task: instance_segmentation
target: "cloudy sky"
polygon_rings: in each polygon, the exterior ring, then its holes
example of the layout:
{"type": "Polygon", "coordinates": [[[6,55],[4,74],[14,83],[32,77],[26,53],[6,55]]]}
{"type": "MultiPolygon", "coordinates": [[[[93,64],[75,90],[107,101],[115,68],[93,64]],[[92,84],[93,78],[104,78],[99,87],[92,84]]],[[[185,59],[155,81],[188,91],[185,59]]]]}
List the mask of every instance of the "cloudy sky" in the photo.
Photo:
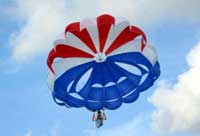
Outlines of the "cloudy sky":
{"type": "Polygon", "coordinates": [[[133,136],[137,135],[144,136],[200,136],[200,91],[199,87],[200,75],[200,19],[199,15],[200,11],[200,0],[170,0],[166,1],[160,0],[112,0],[108,1],[104,0],[99,1],[91,0],[5,0],[0,0],[0,94],[0,105],[1,109],[0,116],[0,135],[11,136],[59,136],[68,135],[77,136],[81,135],[86,136],[133,136]],[[115,111],[106,111],[108,119],[102,129],[96,129],[91,119],[92,113],[83,108],[79,109],[66,109],[55,104],[52,99],[51,94],[46,84],[46,79],[47,71],[46,60],[48,52],[52,47],[52,43],[56,36],[63,31],[64,27],[71,22],[77,21],[86,17],[90,17],[97,16],[104,13],[108,13],[113,15],[126,17],[131,23],[136,25],[143,29],[147,36],[149,42],[153,44],[156,48],[161,66],[161,75],[159,79],[153,87],[141,95],[137,102],[128,105],[124,104],[121,108],[115,111]]]}

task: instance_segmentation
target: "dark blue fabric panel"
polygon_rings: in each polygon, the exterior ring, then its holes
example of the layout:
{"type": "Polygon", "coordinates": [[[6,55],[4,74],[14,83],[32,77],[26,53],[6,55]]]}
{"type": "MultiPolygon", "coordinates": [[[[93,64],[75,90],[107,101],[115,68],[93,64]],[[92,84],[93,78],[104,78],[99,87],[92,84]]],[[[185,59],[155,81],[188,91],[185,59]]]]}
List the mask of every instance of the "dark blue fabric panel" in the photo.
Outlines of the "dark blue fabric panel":
{"type": "Polygon", "coordinates": [[[122,96],[126,94],[135,89],[138,85],[139,84],[133,84],[132,80],[128,79],[127,79],[122,82],[116,85],[116,86],[120,92],[122,96]]]}
{"type": "Polygon", "coordinates": [[[94,70],[93,70],[89,79],[86,84],[80,91],[78,94],[83,97],[83,98],[87,100],[88,99],[88,95],[92,88],[92,82],[94,78],[95,74],[94,76],[94,70]]]}
{"type": "MultiPolygon", "coordinates": [[[[61,101],[63,101],[63,104],[61,103],[58,105],[62,105],[65,103],[71,107],[81,107],[85,105],[85,102],[82,100],[78,99],[66,94],[64,95],[59,94],[57,93],[53,93],[54,97],[60,100],[61,101]]],[[[57,102],[56,102],[57,104],[59,103],[57,102]]]]}
{"type": "Polygon", "coordinates": [[[85,101],[75,98],[69,95],[68,95],[65,100],[68,106],[69,105],[71,107],[83,107],[85,105],[85,101]]]}
{"type": "Polygon", "coordinates": [[[92,84],[93,82],[93,84],[95,83],[99,83],[103,85],[104,87],[108,82],[112,81],[113,83],[113,79],[111,73],[109,73],[109,70],[108,72],[106,62],[102,62],[104,63],[96,63],[94,76],[92,84]]]}
{"type": "Polygon", "coordinates": [[[153,71],[152,69],[153,75],[155,75],[154,82],[160,75],[160,65],[158,61],[157,61],[153,67],[153,71]]]}
{"type": "MultiPolygon", "coordinates": [[[[81,70],[77,71],[77,76],[76,77],[74,77],[74,82],[69,92],[72,93],[72,92],[76,92],[76,86],[81,77],[85,74],[85,72],[87,72],[90,68],[93,67],[87,64],[88,66],[84,66],[84,68],[85,70],[84,71],[80,71],[81,70]],[[80,73],[79,75],[78,73],[80,73]],[[90,67],[89,67],[90,66],[90,67]],[[88,67],[89,67],[89,68],[88,67]]],[[[76,71],[77,69],[75,69],[76,71]]],[[[93,63],[94,66],[94,63],[93,63]]],[[[66,76],[68,76],[66,75],[66,76]]],[[[90,78],[91,78],[91,77],[90,78]]],[[[67,85],[68,86],[68,85],[67,85]]]]}
{"type": "Polygon", "coordinates": [[[108,59],[111,59],[113,61],[118,61],[123,62],[137,66],[137,65],[134,64],[142,64],[146,66],[150,69],[152,66],[152,65],[142,54],[138,52],[133,52],[135,53],[125,53],[113,56],[112,56],[108,59]]]}
{"type": "Polygon", "coordinates": [[[139,97],[139,93],[146,90],[152,86],[155,80],[159,77],[160,73],[160,66],[158,62],[156,62],[156,63],[151,69],[149,73],[149,75],[145,81],[139,86],[138,87],[135,92],[130,95],[122,100],[124,101],[122,102],[127,103],[131,103],[135,101],[139,97]]]}
{"type": "Polygon", "coordinates": [[[59,105],[64,106],[65,104],[63,101],[65,100],[60,101],[62,102],[58,102],[56,99],[58,98],[56,98],[54,93],[52,93],[52,95],[54,102],[58,104],[59,105]]]}
{"type": "Polygon", "coordinates": [[[138,97],[140,92],[144,91],[153,85],[154,81],[159,77],[160,73],[160,67],[158,62],[153,66],[141,53],[137,53],[126,53],[109,57],[108,57],[106,61],[102,63],[98,63],[94,61],[77,66],[67,71],[63,74],[55,81],[54,88],[53,97],[64,102],[56,102],[60,105],[64,105],[66,104],[72,107],[85,107],[90,110],[96,110],[104,108],[111,109],[115,109],[119,108],[123,101],[125,103],[130,103],[135,101],[138,97]],[[115,64],[115,62],[120,62],[135,66],[141,71],[142,75],[148,72],[148,76],[143,83],[139,85],[141,78],[142,77],[137,75],[129,72],[115,64]],[[77,93],[75,89],[77,84],[79,80],[90,68],[94,68],[89,79],[83,88],[77,93]],[[81,99],[71,96],[70,93],[75,93],[84,99],[81,99]],[[117,85],[106,87],[104,86],[110,82],[114,82],[117,85]],[[69,92],[66,91],[68,86],[72,81],[74,81],[72,86],[69,92]],[[92,85],[98,83],[105,87],[92,87],[92,85]],[[117,81],[122,77],[126,77],[126,79],[118,84],[117,81]],[[142,64],[148,68],[148,71],[147,71],[137,64],[142,64]],[[136,90],[132,93],[129,93],[134,90],[136,90]],[[127,95],[126,97],[123,95],[127,95]]]}
{"type": "Polygon", "coordinates": [[[129,95],[127,97],[123,98],[123,102],[126,103],[131,103],[137,100],[139,96],[139,92],[137,90],[135,91],[129,95]]]}
{"type": "Polygon", "coordinates": [[[107,63],[106,62],[107,70],[110,74],[112,77],[115,83],[116,82],[121,78],[119,77],[122,77],[126,75],[123,73],[118,69],[114,68],[114,66],[113,61],[106,60],[108,61],[106,61],[107,63]]]}
{"type": "Polygon", "coordinates": [[[146,80],[138,87],[138,91],[140,92],[144,91],[153,85],[154,81],[159,77],[160,73],[160,66],[158,62],[156,62],[156,64],[150,69],[149,74],[146,80]]]}
{"type": "MultiPolygon", "coordinates": [[[[90,62],[90,63],[83,64],[79,66],[73,68],[67,71],[58,78],[55,82],[54,88],[54,92],[59,93],[66,93],[67,87],[71,82],[71,81],[75,80],[75,82],[78,81],[78,80],[88,69],[92,67],[93,64],[94,66],[94,62],[90,62]],[[58,91],[58,88],[62,88],[60,89],[58,91]]],[[[75,92],[75,90],[74,86],[73,86],[70,91],[71,92],[75,92]]]]}
{"type": "Polygon", "coordinates": [[[130,79],[132,82],[132,84],[137,85],[139,84],[141,77],[141,76],[136,75],[129,72],[120,67],[115,64],[115,68],[118,69],[123,73],[125,73],[123,74],[127,76],[126,77],[130,79]]]}
{"type": "Polygon", "coordinates": [[[97,102],[87,101],[86,105],[85,106],[86,108],[92,111],[100,110],[103,109],[103,102],[101,101],[97,102]]]}
{"type": "Polygon", "coordinates": [[[104,90],[103,89],[105,88],[94,88],[92,87],[88,94],[87,100],[101,101],[103,101],[103,98],[104,94],[103,96],[104,90]]]}
{"type": "Polygon", "coordinates": [[[104,103],[104,107],[107,109],[114,110],[120,107],[122,103],[122,99],[118,99],[118,100],[111,102],[106,102],[104,103]]]}
{"type": "Polygon", "coordinates": [[[93,80],[91,82],[92,85],[96,83],[101,84],[104,82],[104,76],[101,68],[100,67],[99,63],[95,63],[95,67],[94,65],[93,69],[94,67],[93,72],[94,77],[93,80]]]}
{"type": "Polygon", "coordinates": [[[106,101],[109,100],[117,99],[118,97],[118,99],[122,97],[121,96],[120,90],[117,90],[119,89],[115,86],[109,86],[111,87],[106,87],[105,89],[105,93],[104,97],[106,101]]]}
{"type": "Polygon", "coordinates": [[[104,64],[101,69],[102,69],[103,75],[104,75],[104,84],[103,84],[105,86],[107,83],[109,83],[109,82],[114,82],[114,79],[112,73],[110,73],[109,69],[107,68],[107,65],[106,65],[107,62],[101,63],[104,64]],[[104,63],[105,63],[105,64],[104,63]]]}

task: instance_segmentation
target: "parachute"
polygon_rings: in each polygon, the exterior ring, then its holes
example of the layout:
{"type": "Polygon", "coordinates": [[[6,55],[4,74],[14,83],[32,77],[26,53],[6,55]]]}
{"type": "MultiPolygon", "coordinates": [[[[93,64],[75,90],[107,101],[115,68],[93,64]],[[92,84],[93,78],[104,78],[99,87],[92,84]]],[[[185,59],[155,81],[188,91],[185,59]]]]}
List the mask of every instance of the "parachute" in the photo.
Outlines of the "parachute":
{"type": "Polygon", "coordinates": [[[147,43],[147,39],[145,33],[139,28],[129,23],[126,19],[119,17],[115,17],[105,14],[99,16],[96,18],[83,19],[82,21],[72,23],[66,26],[63,37],[57,38],[54,42],[54,48],[48,53],[47,63],[49,71],[48,76],[48,85],[52,92],[53,98],[57,104],[66,106],[67,107],[84,107],[92,111],[104,109],[114,110],[118,108],[124,103],[131,103],[137,100],[141,92],[145,91],[152,86],[160,74],[160,67],[155,48],[147,43]]]}

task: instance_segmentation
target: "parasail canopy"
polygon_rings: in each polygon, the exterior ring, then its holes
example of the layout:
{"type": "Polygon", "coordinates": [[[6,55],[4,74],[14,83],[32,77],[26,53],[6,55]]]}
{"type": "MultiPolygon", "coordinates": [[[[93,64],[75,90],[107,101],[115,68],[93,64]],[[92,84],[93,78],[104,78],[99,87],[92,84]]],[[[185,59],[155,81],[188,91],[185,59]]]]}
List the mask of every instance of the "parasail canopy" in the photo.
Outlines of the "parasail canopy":
{"type": "Polygon", "coordinates": [[[112,110],[119,108],[124,103],[132,103],[138,99],[140,92],[144,91],[151,87],[160,74],[160,69],[155,48],[147,43],[147,39],[144,32],[136,26],[130,24],[126,19],[117,17],[117,18],[110,15],[102,15],[95,18],[85,19],[81,21],[70,24],[66,26],[63,37],[59,38],[54,41],[54,47],[50,52],[48,56],[47,62],[49,70],[48,79],[48,84],[52,92],[53,97],[56,103],[60,105],[64,105],[68,107],[85,107],[91,111],[99,110],[104,108],[112,110]]]}

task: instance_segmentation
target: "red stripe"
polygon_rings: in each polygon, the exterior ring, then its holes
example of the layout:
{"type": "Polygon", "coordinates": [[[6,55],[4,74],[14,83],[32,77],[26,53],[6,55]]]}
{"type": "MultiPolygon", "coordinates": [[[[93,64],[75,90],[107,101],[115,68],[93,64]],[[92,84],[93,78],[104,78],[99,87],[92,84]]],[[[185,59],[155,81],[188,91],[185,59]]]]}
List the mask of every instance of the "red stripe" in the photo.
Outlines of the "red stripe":
{"type": "Polygon", "coordinates": [[[111,27],[111,25],[115,23],[115,18],[112,16],[105,14],[106,15],[102,15],[97,18],[97,23],[99,35],[100,53],[101,52],[102,52],[104,48],[106,40],[107,40],[108,34],[111,27]]]}
{"type": "Polygon", "coordinates": [[[143,50],[145,46],[146,41],[146,37],[143,31],[138,28],[134,26],[129,26],[125,28],[118,36],[107,50],[105,53],[107,55],[116,49],[122,46],[126,43],[134,39],[139,36],[142,36],[142,42],[143,40],[141,50],[143,50]]]}
{"type": "Polygon", "coordinates": [[[69,32],[76,31],[80,31],[80,22],[75,22],[73,23],[72,23],[67,26],[66,25],[65,31],[65,35],[69,30],[69,32]]]}
{"type": "Polygon", "coordinates": [[[80,31],[80,22],[76,22],[74,23],[73,23],[67,26],[65,30],[65,34],[68,32],[70,32],[77,36],[80,40],[84,42],[88,47],[89,48],[95,53],[97,53],[95,46],[89,34],[89,33],[86,28],[85,28],[80,31]]]}
{"type": "Polygon", "coordinates": [[[55,73],[52,67],[51,66],[56,55],[55,49],[53,48],[48,55],[47,62],[47,64],[50,70],[55,74],[55,73]]]}
{"type": "Polygon", "coordinates": [[[54,71],[52,67],[52,64],[55,58],[65,58],[76,57],[89,58],[93,58],[93,56],[79,49],[69,46],[62,44],[57,45],[54,49],[53,48],[50,52],[48,56],[47,63],[48,66],[53,73],[54,73],[54,71]]]}
{"type": "Polygon", "coordinates": [[[132,31],[139,34],[138,36],[140,36],[141,34],[142,38],[142,42],[141,40],[142,44],[141,42],[142,45],[141,50],[142,52],[146,44],[147,40],[146,35],[145,34],[142,30],[135,26],[131,26],[131,30],[132,28],[131,32],[132,31]]]}

